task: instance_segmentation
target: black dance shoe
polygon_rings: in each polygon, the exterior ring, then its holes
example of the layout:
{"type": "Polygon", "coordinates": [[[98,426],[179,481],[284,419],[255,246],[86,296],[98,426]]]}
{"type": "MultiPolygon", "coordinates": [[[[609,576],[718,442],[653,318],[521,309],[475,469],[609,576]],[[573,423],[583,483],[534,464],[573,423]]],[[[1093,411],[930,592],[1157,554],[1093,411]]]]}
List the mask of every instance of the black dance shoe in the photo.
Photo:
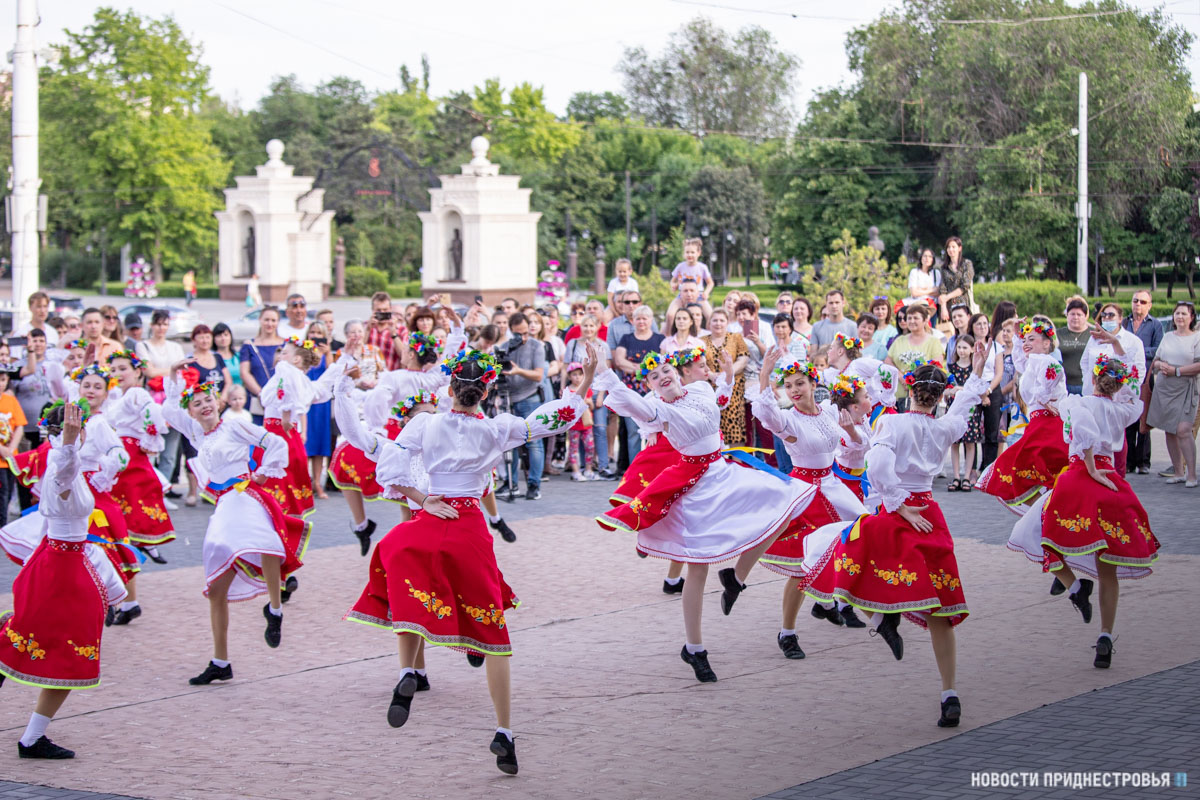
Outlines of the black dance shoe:
{"type": "Polygon", "coordinates": [[[1058,596],[1065,592],[1067,587],[1056,577],[1052,579],[1052,584],[1049,592],[1051,596],[1058,596]]]}
{"type": "Polygon", "coordinates": [[[639,559],[644,559],[648,557],[648,553],[647,553],[639,549],[635,551],[639,559]]]}
{"type": "Polygon", "coordinates": [[[678,594],[682,593],[685,581],[686,580],[681,578],[676,584],[672,584],[668,581],[664,579],[662,590],[664,594],[678,594]]]}
{"type": "Polygon", "coordinates": [[[483,666],[486,658],[482,655],[477,653],[471,652],[466,657],[469,664],[473,667],[477,668],[483,666]]]}
{"type": "Polygon", "coordinates": [[[44,735],[28,747],[18,742],[19,758],[44,759],[72,759],[76,756],[74,752],[55,744],[44,735]]]}
{"type": "Polygon", "coordinates": [[[1110,637],[1102,636],[1098,638],[1096,645],[1093,646],[1096,652],[1093,664],[1095,668],[1108,669],[1111,664],[1112,653],[1114,652],[1113,641],[1110,637]]]}
{"type": "Polygon", "coordinates": [[[858,617],[853,606],[847,606],[838,612],[842,618],[846,627],[858,629],[866,627],[866,623],[858,617]]]}
{"type": "Polygon", "coordinates": [[[287,603],[294,592],[298,590],[298,579],[294,576],[289,576],[281,589],[280,594],[281,603],[287,603]]]}
{"type": "Polygon", "coordinates": [[[269,602],[263,606],[263,614],[267,622],[264,637],[269,647],[274,648],[280,647],[281,638],[282,615],[271,614],[269,602]]]}
{"type": "Polygon", "coordinates": [[[215,681],[222,681],[231,680],[233,676],[232,665],[228,664],[223,667],[219,667],[210,661],[203,672],[198,676],[189,679],[189,684],[195,686],[204,685],[208,685],[215,681]]]}
{"type": "Polygon", "coordinates": [[[940,728],[958,727],[961,714],[961,706],[959,698],[955,695],[941,702],[941,716],[937,723],[940,728]]]}
{"type": "Polygon", "coordinates": [[[695,653],[689,653],[685,644],[681,651],[681,658],[693,668],[695,673],[696,679],[700,682],[713,682],[717,681],[717,677],[708,662],[708,655],[706,650],[695,653]]]}
{"type": "Polygon", "coordinates": [[[509,775],[515,775],[519,772],[515,750],[515,741],[511,740],[504,734],[498,731],[490,745],[490,752],[496,755],[497,768],[502,772],[509,775]]]}
{"type": "Polygon", "coordinates": [[[1070,601],[1081,614],[1084,624],[1091,622],[1093,609],[1090,599],[1093,587],[1093,581],[1086,579],[1080,579],[1080,589],[1074,593],[1070,595],[1070,601]]]}
{"type": "Polygon", "coordinates": [[[890,647],[896,660],[901,660],[903,656],[903,640],[898,631],[900,614],[896,613],[883,614],[884,618],[875,631],[890,647]]]}
{"type": "Polygon", "coordinates": [[[718,574],[719,579],[724,589],[721,600],[722,611],[725,615],[729,615],[738,597],[747,587],[737,579],[735,569],[731,567],[720,570],[718,574]]]}
{"type": "Polygon", "coordinates": [[[515,542],[517,538],[515,533],[502,517],[494,523],[489,523],[490,527],[499,533],[502,539],[506,542],[511,543],[515,542]]]}
{"type": "Polygon", "coordinates": [[[421,692],[426,691],[430,691],[431,687],[427,676],[417,673],[416,676],[417,684],[416,691],[421,692]]]}
{"type": "Polygon", "coordinates": [[[138,546],[138,549],[148,557],[152,561],[157,564],[165,564],[169,562],[161,555],[156,546],[148,546],[138,546]]]}
{"type": "Polygon", "coordinates": [[[142,615],[142,610],[139,604],[127,610],[118,610],[114,615],[112,625],[126,625],[142,615]]]}
{"type": "Polygon", "coordinates": [[[416,673],[407,673],[398,683],[394,689],[393,696],[387,714],[387,719],[390,726],[394,728],[402,727],[408,719],[413,696],[417,690],[416,673]]]}
{"type": "Polygon", "coordinates": [[[836,626],[843,626],[845,622],[841,614],[837,609],[836,606],[828,608],[818,603],[814,603],[811,609],[811,614],[814,618],[827,620],[836,626]]]}
{"type": "Polygon", "coordinates": [[[371,545],[371,538],[377,526],[374,521],[368,519],[366,527],[362,531],[355,530],[354,533],[360,543],[360,554],[364,557],[368,555],[371,545]]]}
{"type": "Polygon", "coordinates": [[[109,627],[114,623],[116,612],[116,608],[112,606],[108,606],[106,610],[104,626],[109,627]]]}
{"type": "Polygon", "coordinates": [[[786,658],[794,660],[804,659],[806,655],[798,643],[798,637],[794,634],[789,635],[781,635],[777,637],[777,643],[786,658]]]}

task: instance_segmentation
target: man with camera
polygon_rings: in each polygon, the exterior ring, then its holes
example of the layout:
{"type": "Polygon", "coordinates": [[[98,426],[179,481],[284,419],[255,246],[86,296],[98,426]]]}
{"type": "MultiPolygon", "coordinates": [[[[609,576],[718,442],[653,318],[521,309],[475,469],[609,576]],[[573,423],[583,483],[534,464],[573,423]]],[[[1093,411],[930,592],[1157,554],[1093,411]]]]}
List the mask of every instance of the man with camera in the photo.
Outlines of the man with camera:
{"type": "Polygon", "coordinates": [[[402,323],[394,316],[391,305],[391,299],[387,292],[375,292],[371,299],[372,312],[368,327],[366,341],[380,350],[387,370],[391,371],[401,368],[401,357],[407,336],[407,331],[402,323]]]}
{"type": "MultiPolygon", "coordinates": [[[[510,340],[496,347],[496,356],[502,367],[509,407],[509,413],[525,418],[542,403],[538,391],[546,369],[545,346],[543,342],[528,336],[528,320],[518,312],[512,314],[509,320],[510,340]]],[[[540,500],[540,482],[544,465],[544,445],[540,438],[521,446],[528,449],[527,489],[525,500],[540,500]]],[[[516,488],[520,447],[512,452],[508,478],[509,486],[516,488]]]]}

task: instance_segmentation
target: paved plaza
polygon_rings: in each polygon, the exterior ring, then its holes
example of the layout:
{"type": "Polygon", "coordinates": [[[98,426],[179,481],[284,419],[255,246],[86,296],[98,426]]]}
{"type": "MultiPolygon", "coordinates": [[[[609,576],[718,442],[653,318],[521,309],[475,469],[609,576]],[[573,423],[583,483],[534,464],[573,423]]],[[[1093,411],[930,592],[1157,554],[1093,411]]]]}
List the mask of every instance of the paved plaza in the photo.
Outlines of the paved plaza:
{"type": "MultiPolygon", "coordinates": [[[[985,797],[990,791],[971,788],[970,773],[979,770],[1144,770],[1199,773],[1196,720],[1200,697],[1200,639],[1194,635],[1196,569],[1200,565],[1199,494],[1148,476],[1131,476],[1165,550],[1152,578],[1123,585],[1114,665],[1106,672],[1090,666],[1098,622],[1085,626],[1065,599],[1048,596],[1049,579],[1003,544],[1014,517],[982,494],[938,494],[955,539],[972,615],[958,631],[963,726],[955,731],[936,728],[938,680],[926,635],[911,625],[901,627],[909,645],[902,663],[866,631],[837,628],[802,613],[797,632],[808,659],[787,662],[774,644],[783,579],[757,569],[731,617],[721,616],[714,578],[706,599],[705,638],[719,682],[700,686],[677,656],[683,637],[679,599],[660,593],[664,562],[635,559],[631,537],[602,531],[592,521],[612,484],[546,483],[543,501],[500,504],[520,537],[516,544],[495,543],[500,564],[525,605],[509,616],[514,642],[514,726],[519,742],[522,774],[512,779],[499,774],[486,750],[494,725],[483,672],[469,667],[462,655],[437,649],[428,655],[432,692],[417,695],[407,727],[391,730],[384,715],[398,673],[393,635],[339,620],[361,589],[368,568],[348,530],[348,512],[337,494],[319,504],[314,538],[296,594],[286,609],[282,648],[267,649],[258,602],[233,607],[230,644],[236,679],[225,685],[190,687],[186,680],[203,668],[211,647],[199,554],[208,511],[182,508],[174,514],[181,538],[164,550],[171,564],[147,567],[138,589],[147,614],[130,626],[105,632],[102,687],[72,696],[50,729],[51,738],[80,753],[74,762],[18,761],[13,743],[27,720],[35,691],[9,683],[0,692],[0,799],[19,798],[434,797],[458,798],[486,793],[535,798],[985,797]]],[[[383,529],[397,517],[390,503],[368,506],[383,529]]],[[[990,794],[1039,798],[1066,795],[1030,789],[990,794]]],[[[9,587],[16,568],[0,566],[0,586],[9,587]]],[[[1188,796],[1188,789],[1169,789],[1166,796],[1188,796]]]]}

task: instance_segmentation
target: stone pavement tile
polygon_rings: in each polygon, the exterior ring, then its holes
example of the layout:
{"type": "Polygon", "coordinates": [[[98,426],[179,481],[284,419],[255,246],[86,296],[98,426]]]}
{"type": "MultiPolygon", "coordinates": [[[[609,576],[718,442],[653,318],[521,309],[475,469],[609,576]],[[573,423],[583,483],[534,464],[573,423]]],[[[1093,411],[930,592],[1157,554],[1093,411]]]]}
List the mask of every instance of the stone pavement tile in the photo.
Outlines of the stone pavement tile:
{"type": "Polygon", "coordinates": [[[35,784],[23,784],[0,780],[0,800],[137,800],[123,795],[103,794],[81,791],[59,789],[35,784]]]}
{"type": "MultiPolygon", "coordinates": [[[[1188,626],[1197,556],[1167,555],[1152,578],[1122,588],[1123,640],[1111,671],[1093,670],[1090,650],[1097,628],[1081,624],[1064,599],[1048,597],[1039,569],[1000,547],[963,539],[957,552],[973,616],[958,629],[960,690],[964,699],[964,727],[954,732],[936,728],[938,679],[925,633],[910,625],[902,628],[909,644],[903,663],[863,631],[837,628],[802,614],[799,631],[809,658],[795,663],[782,658],[775,643],[783,579],[758,569],[732,617],[721,616],[714,575],[706,599],[705,638],[720,682],[698,686],[677,654],[683,640],[680,600],[660,593],[665,562],[634,558],[631,536],[600,531],[587,517],[556,516],[521,524],[517,545],[495,547],[504,573],[526,604],[508,617],[513,634],[514,721],[523,771],[515,781],[498,773],[486,749],[495,728],[482,670],[470,669],[462,655],[432,647],[428,656],[432,691],[414,699],[412,719],[402,731],[388,728],[384,714],[398,670],[393,634],[339,621],[361,590],[368,566],[353,544],[311,550],[285,617],[283,647],[270,651],[262,640],[261,602],[231,608],[231,652],[236,678],[228,685],[189,687],[186,681],[204,666],[210,645],[201,571],[194,567],[163,571],[141,587],[148,613],[130,626],[105,632],[102,687],[72,696],[50,730],[56,741],[80,751],[80,758],[47,771],[0,749],[0,769],[6,778],[154,798],[392,797],[400,784],[421,797],[456,797],[487,792],[516,792],[527,798],[685,796],[703,798],[756,797],[932,742],[953,741],[974,728],[1087,691],[1200,658],[1200,642],[1176,634],[1188,626]]],[[[27,720],[35,692],[6,684],[0,711],[0,740],[15,738],[27,720]]],[[[897,787],[881,766],[880,778],[898,790],[892,800],[921,796],[919,788],[897,787]]]]}

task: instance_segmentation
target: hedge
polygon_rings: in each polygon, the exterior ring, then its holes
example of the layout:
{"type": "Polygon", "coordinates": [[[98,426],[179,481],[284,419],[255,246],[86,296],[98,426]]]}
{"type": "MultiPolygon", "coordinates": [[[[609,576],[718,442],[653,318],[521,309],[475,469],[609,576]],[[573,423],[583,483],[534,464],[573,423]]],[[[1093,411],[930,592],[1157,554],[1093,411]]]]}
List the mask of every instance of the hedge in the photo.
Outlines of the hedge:
{"type": "Polygon", "coordinates": [[[422,297],[422,283],[418,280],[389,284],[386,289],[391,297],[404,299],[422,297]]]}
{"type": "MultiPolygon", "coordinates": [[[[156,284],[159,298],[183,298],[184,294],[181,281],[169,280],[156,284]]],[[[205,299],[219,299],[219,287],[210,285],[199,285],[197,289],[197,297],[205,299]]],[[[110,280],[107,285],[108,295],[120,297],[130,301],[137,300],[143,298],[124,298],[124,284],[117,280],[110,280]]],[[[99,294],[101,289],[100,282],[98,281],[84,288],[85,291],[95,294],[99,294]]]]}
{"type": "Polygon", "coordinates": [[[347,294],[356,297],[368,297],[379,291],[388,291],[387,275],[384,271],[367,267],[353,266],[348,266],[345,271],[345,282],[347,294]]]}

